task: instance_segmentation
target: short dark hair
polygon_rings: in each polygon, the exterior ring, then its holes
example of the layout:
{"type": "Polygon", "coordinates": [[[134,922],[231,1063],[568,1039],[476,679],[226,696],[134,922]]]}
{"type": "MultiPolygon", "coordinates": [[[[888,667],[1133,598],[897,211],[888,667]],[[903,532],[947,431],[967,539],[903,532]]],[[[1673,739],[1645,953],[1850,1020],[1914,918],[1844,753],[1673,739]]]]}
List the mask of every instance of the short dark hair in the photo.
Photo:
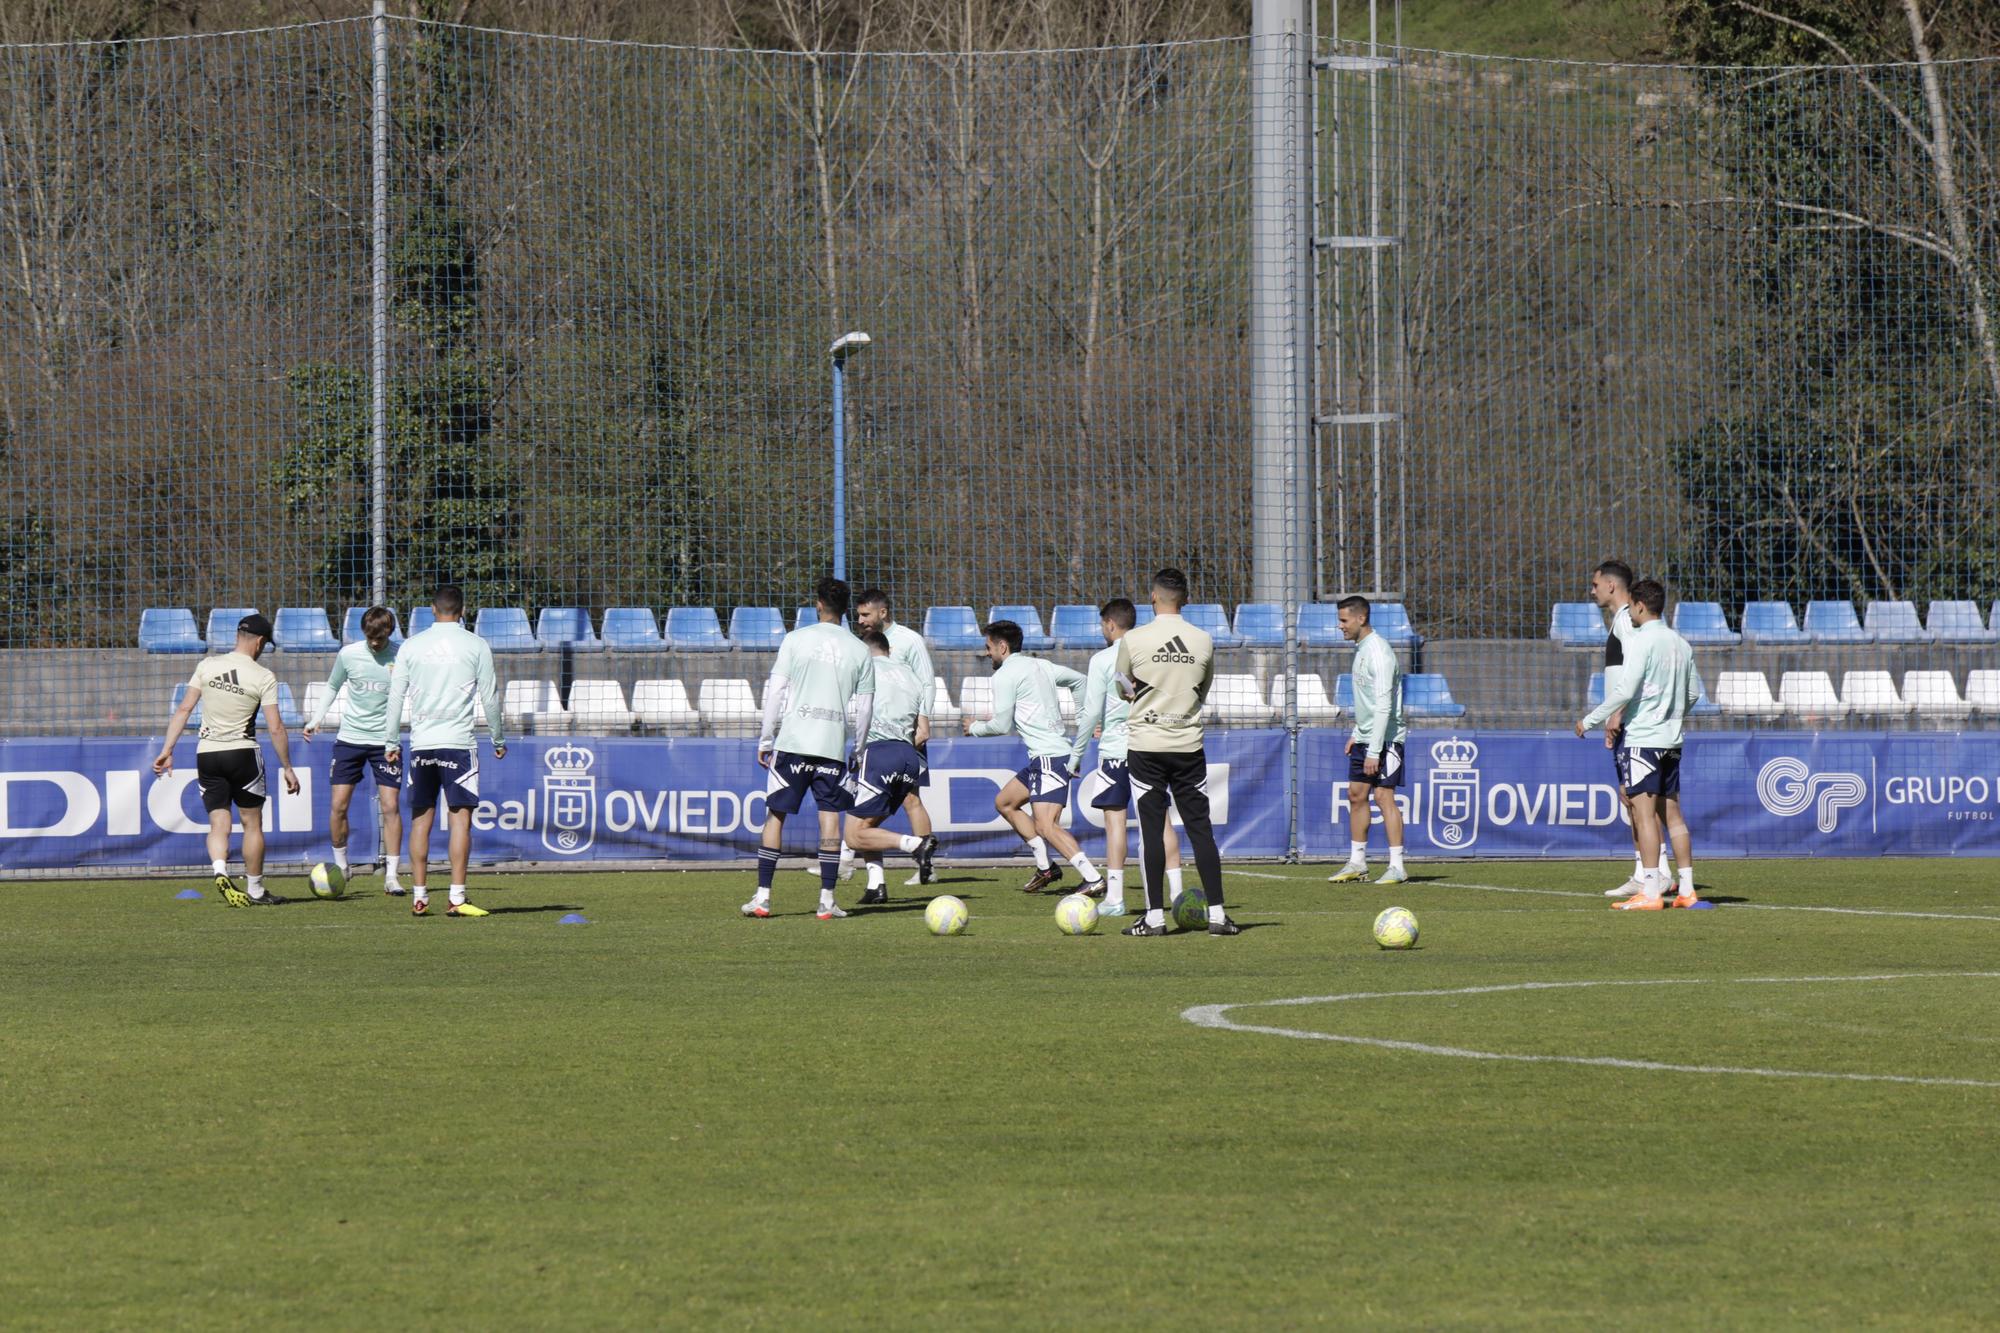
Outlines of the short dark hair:
{"type": "Polygon", "coordinates": [[[860,632],[859,639],[872,650],[885,654],[890,651],[890,645],[886,635],[878,630],[869,629],[860,632]]]}
{"type": "Polygon", "coordinates": [[[1189,582],[1185,573],[1175,567],[1166,567],[1157,571],[1152,579],[1151,585],[1154,590],[1167,593],[1175,600],[1177,606],[1185,605],[1189,596],[1189,582]]]}
{"type": "Polygon", "coordinates": [[[1636,592],[1633,572],[1629,565],[1619,560],[1611,559],[1602,562],[1594,569],[1593,574],[1602,575],[1617,581],[1619,585],[1629,591],[1636,592]]]}
{"type": "Polygon", "coordinates": [[[396,618],[394,612],[384,606],[373,606],[366,610],[361,618],[360,626],[364,639],[371,641],[380,638],[385,640],[393,634],[396,624],[396,618]]]}
{"type": "Polygon", "coordinates": [[[854,600],[853,605],[857,608],[878,605],[882,606],[885,610],[889,608],[890,601],[887,593],[878,587],[870,587],[863,590],[854,600]]]}
{"type": "Polygon", "coordinates": [[[1018,624],[1009,620],[997,620],[983,627],[983,635],[988,640],[998,640],[1007,644],[1011,653],[1017,653],[1022,650],[1023,632],[1018,624]]]}
{"type": "Polygon", "coordinates": [[[829,576],[820,579],[815,586],[815,598],[817,603],[833,614],[836,619],[845,616],[850,606],[850,589],[845,581],[829,576]]]}
{"type": "Polygon", "coordinates": [[[1366,597],[1359,595],[1351,595],[1341,599],[1337,603],[1337,609],[1357,612],[1362,623],[1369,623],[1371,619],[1371,604],[1366,597]]]}
{"type": "Polygon", "coordinates": [[[433,596],[432,605],[435,612],[441,616],[462,616],[465,605],[465,598],[462,588],[454,584],[447,584],[439,587],[433,596]]]}
{"type": "Polygon", "coordinates": [[[1100,619],[1109,622],[1122,629],[1129,630],[1136,625],[1136,609],[1133,602],[1124,598],[1114,598],[1103,604],[1099,609],[1100,619]]]}
{"type": "Polygon", "coordinates": [[[1631,586],[1630,591],[1634,600],[1645,606],[1650,613],[1656,617],[1663,615],[1666,601],[1666,591],[1663,585],[1656,580],[1645,579],[1631,586]]]}

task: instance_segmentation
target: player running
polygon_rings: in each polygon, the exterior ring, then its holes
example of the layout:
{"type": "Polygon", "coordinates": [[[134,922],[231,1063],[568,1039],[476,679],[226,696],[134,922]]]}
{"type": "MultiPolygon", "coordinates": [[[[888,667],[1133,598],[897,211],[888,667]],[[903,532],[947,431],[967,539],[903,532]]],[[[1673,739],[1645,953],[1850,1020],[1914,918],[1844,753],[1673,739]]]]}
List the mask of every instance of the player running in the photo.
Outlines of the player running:
{"type": "Polygon", "coordinates": [[[1409,879],[1404,864],[1403,819],[1393,794],[1404,783],[1407,728],[1403,710],[1400,664],[1391,645],[1371,627],[1371,605],[1365,597],[1351,596],[1338,601],[1338,623],[1343,636],[1356,645],[1352,674],[1356,722],[1345,749],[1350,761],[1348,792],[1351,846],[1349,861],[1328,878],[1335,884],[1363,880],[1368,873],[1367,844],[1371,819],[1370,802],[1380,811],[1389,849],[1389,866],[1377,884],[1403,883],[1409,879]]]}
{"type": "Polygon", "coordinates": [[[868,878],[861,905],[879,905],[888,903],[882,860],[883,852],[899,851],[915,856],[920,867],[927,865],[937,843],[928,831],[921,835],[898,835],[879,828],[928,780],[927,762],[916,741],[921,733],[923,688],[905,665],[894,658],[890,639],[880,629],[864,629],[858,637],[871,653],[874,685],[871,723],[854,776],[855,804],[846,817],[844,846],[858,849],[867,866],[868,878]]]}
{"type": "Polygon", "coordinates": [[[855,804],[847,782],[849,706],[855,704],[854,727],[858,758],[871,728],[875,676],[868,647],[839,624],[850,608],[848,584],[830,577],[819,580],[815,590],[818,623],[788,632],[782,642],[765,691],[757,761],[768,770],[767,811],[758,858],[758,885],[753,898],[739,909],[746,917],[769,918],[771,889],[780,858],[782,827],[787,816],[799,811],[807,794],[812,794],[819,818],[820,921],[846,918],[834,895],[839,867],[841,815],[855,804]]]}
{"type": "Polygon", "coordinates": [[[1086,678],[1069,667],[1021,653],[1023,634],[1017,623],[1001,620],[984,627],[987,652],[996,669],[993,676],[994,705],[991,719],[963,719],[967,735],[992,737],[1017,731],[1028,748],[1029,761],[996,795],[994,808],[1027,844],[1038,869],[1021,890],[1036,895],[1060,884],[1063,871],[1050,860],[1051,844],[1084,879],[1084,891],[1094,897],[1104,893],[1104,880],[1076,841],[1059,822],[1068,806],[1073,746],[1063,727],[1058,688],[1080,691],[1087,686],[1086,678]],[[1023,808],[1032,805],[1032,816],[1023,808]]]}
{"type": "MultiPolygon", "coordinates": [[[[858,632],[879,631],[887,638],[891,658],[903,665],[920,686],[914,747],[923,755],[929,742],[936,680],[932,661],[923,635],[893,620],[887,594],[877,587],[862,591],[854,609],[858,632]]],[[[902,803],[913,834],[921,840],[933,834],[931,819],[918,791],[912,790],[902,803]]],[[[918,857],[916,869],[906,883],[909,887],[936,882],[933,857],[936,844],[933,839],[928,850],[918,857]]],[[[852,849],[843,843],[843,879],[851,874],[852,849]]]]}
{"type": "Polygon", "coordinates": [[[395,659],[385,711],[388,742],[382,759],[392,767],[401,764],[400,719],[407,698],[411,716],[411,752],[408,766],[411,810],[410,845],[414,917],[428,913],[427,867],[430,838],[440,796],[447,806],[450,881],[447,917],[482,917],[489,914],[466,901],[473,811],[479,800],[478,748],[475,736],[475,696],[484,711],[496,762],[507,753],[491,646],[462,626],[464,598],[461,588],[448,584],[437,591],[432,604],[437,623],[405,641],[395,659]]]}
{"type": "Polygon", "coordinates": [[[401,728],[388,725],[387,705],[395,656],[388,645],[396,623],[393,611],[379,606],[370,608],[361,616],[362,641],[345,645],[337,655],[326,685],[326,697],[302,731],[302,740],[310,744],[345,685],[347,696],[331,763],[331,837],[334,860],[344,878],[349,870],[349,811],[353,795],[364,773],[373,776],[378,801],[385,869],[383,893],[392,897],[405,894],[398,875],[402,836],[400,805],[402,769],[385,758],[386,746],[401,728]]]}
{"type": "MultiPolygon", "coordinates": [[[[1093,808],[1103,811],[1107,856],[1105,874],[1107,888],[1100,915],[1125,916],[1124,877],[1128,851],[1127,810],[1132,797],[1127,763],[1129,705],[1118,691],[1115,666],[1118,641],[1136,625],[1136,609],[1130,600],[1117,597],[1100,606],[1100,628],[1109,645],[1092,656],[1086,670],[1086,683],[1070,765],[1072,774],[1079,772],[1093,733],[1097,733],[1098,765],[1083,781],[1083,794],[1093,808]]],[[[1179,895],[1182,887],[1178,836],[1169,825],[1166,835],[1166,858],[1169,902],[1179,895]]]]}
{"type": "Polygon", "coordinates": [[[157,777],[173,771],[173,750],[197,705],[204,707],[197,745],[197,779],[208,821],[206,843],[213,867],[215,888],[230,907],[280,904],[285,900],[267,892],[262,883],[265,852],[262,812],[267,795],[262,755],[256,732],[257,715],[261,709],[276,749],[287,794],[298,794],[301,786],[289,761],[288,736],[279,715],[277,678],[258,661],[274,634],[268,618],[254,613],[239,620],[234,651],[201,661],[169,723],[162,748],[151,766],[157,777]],[[226,871],[233,816],[232,807],[243,812],[243,857],[246,869],[246,889],[238,889],[226,871]]]}
{"type": "MultiPolygon", "coordinates": [[[[1627,716],[1622,785],[1630,795],[1639,848],[1660,851],[1666,803],[1679,803],[1680,770],[1685,719],[1701,691],[1690,645],[1662,621],[1666,590],[1654,580],[1642,580],[1631,588],[1630,616],[1635,627],[1616,685],[1608,683],[1604,702],[1574,726],[1578,738],[1618,713],[1627,716]]],[[[1639,892],[1612,906],[1624,910],[1660,910],[1670,883],[1662,856],[1657,864],[1642,871],[1639,892]]],[[[1683,865],[1681,886],[1672,906],[1691,907],[1696,903],[1691,867],[1683,865]]]]}

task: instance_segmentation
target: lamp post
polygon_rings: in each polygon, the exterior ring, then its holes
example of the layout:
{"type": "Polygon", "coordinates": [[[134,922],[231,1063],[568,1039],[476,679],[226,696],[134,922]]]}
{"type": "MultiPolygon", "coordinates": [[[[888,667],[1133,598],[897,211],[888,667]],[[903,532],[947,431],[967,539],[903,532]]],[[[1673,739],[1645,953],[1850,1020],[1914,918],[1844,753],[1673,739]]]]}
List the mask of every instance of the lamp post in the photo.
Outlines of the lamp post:
{"type": "Polygon", "coordinates": [[[831,346],[833,409],[833,544],[832,573],[835,578],[846,579],[845,433],[844,411],[845,389],[845,364],[850,355],[870,345],[871,339],[866,332],[852,331],[841,336],[831,346]]]}

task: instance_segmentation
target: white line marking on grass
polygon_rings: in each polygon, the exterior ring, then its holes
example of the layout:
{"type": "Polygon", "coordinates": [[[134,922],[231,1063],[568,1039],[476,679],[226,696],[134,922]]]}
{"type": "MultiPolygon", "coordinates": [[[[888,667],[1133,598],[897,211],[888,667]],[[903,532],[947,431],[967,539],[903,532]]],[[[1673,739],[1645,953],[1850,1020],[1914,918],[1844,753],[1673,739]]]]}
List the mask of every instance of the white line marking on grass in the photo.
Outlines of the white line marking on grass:
{"type": "MultiPolygon", "coordinates": [[[[1869,909],[1823,906],[1762,903],[1718,903],[1715,907],[1730,909],[1793,911],[1868,916],[1941,920],[2000,921],[2000,916],[1974,913],[1949,913],[1891,909],[1869,909]]],[[[1504,893],[1570,897],[1587,899],[1600,898],[1601,894],[1584,891],[1570,891],[1440,880],[1424,881],[1428,886],[1504,893]]]]}
{"type": "Polygon", "coordinates": [[[1231,867],[1224,870],[1226,875],[1248,878],[1284,882],[1294,882],[1302,877],[1293,875],[1280,875],[1257,872],[1252,872],[1231,867]]]}
{"type": "Polygon", "coordinates": [[[2000,972],[1982,972],[1905,973],[1844,976],[1769,977],[1531,982],[1417,991],[1364,992],[1189,1007],[1181,1016],[1192,1024],[1218,1030],[1332,1042],[1461,1059],[1527,1063],[1554,1063],[1645,1071],[1772,1078],[1891,1083],[1908,1085],[2000,1088],[2000,1081],[1941,1077],[1683,1064],[1612,1057],[1495,1052],[1406,1041],[1235,1022],[1227,1016],[1232,1009],[1306,1006],[1362,1000],[1417,998],[1605,987],[1691,986],[1722,984],[1821,984],[1934,979],[1988,979],[2000,977],[2000,972]]]}

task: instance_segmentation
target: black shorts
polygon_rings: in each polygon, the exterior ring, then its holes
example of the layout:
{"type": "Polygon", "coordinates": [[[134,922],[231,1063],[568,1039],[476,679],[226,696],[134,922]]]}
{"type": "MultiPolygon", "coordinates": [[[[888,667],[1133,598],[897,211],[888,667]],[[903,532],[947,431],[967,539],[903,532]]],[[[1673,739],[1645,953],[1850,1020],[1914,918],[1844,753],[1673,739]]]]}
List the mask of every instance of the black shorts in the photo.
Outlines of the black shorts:
{"type": "Polygon", "coordinates": [[[221,751],[200,752],[197,756],[197,778],[205,810],[211,813],[237,808],[258,809],[265,804],[267,794],[261,747],[221,751]]]}
{"type": "Polygon", "coordinates": [[[1127,755],[1127,776],[1143,820],[1151,802],[1156,818],[1163,817],[1171,799],[1171,806],[1178,811],[1185,826],[1206,829],[1209,825],[1209,804],[1206,790],[1207,770],[1205,751],[1181,752],[1147,752],[1132,750],[1127,755]]]}

